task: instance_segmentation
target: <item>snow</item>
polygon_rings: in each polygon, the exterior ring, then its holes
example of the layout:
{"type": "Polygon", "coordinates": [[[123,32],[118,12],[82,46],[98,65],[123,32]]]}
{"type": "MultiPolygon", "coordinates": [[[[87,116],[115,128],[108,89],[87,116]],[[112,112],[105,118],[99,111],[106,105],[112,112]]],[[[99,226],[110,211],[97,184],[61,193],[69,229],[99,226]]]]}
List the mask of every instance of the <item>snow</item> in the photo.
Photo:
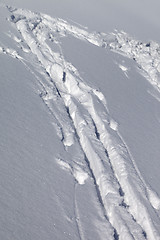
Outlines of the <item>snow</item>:
{"type": "MultiPolygon", "coordinates": [[[[81,9],[75,8],[73,1],[59,3],[55,0],[54,7],[62,11],[53,14],[50,8],[53,3],[46,1],[44,10],[42,2],[37,6],[28,2],[19,8],[20,2],[16,0],[14,7],[2,5],[1,10],[4,24],[2,28],[3,33],[0,42],[0,56],[2,60],[1,71],[1,142],[0,147],[2,154],[1,182],[0,186],[2,198],[1,219],[1,238],[6,239],[43,239],[109,239],[113,240],[146,239],[152,240],[160,239],[160,214],[159,161],[160,120],[159,96],[160,92],[159,79],[159,44],[154,41],[143,42],[123,31],[108,32],[112,24],[105,29],[103,25],[98,29],[103,19],[105,2],[101,5],[97,3],[91,8],[93,12],[101,8],[101,18],[100,14],[90,23],[91,12],[90,8],[91,2],[86,3],[86,10],[90,15],[79,20],[81,9]],[[68,20],[70,5],[74,10],[68,20]],[[64,5],[69,12],[65,14],[64,5]]],[[[130,22],[124,26],[125,15],[119,23],[139,37],[142,21],[136,31],[130,22]]],[[[109,9],[119,8],[117,16],[127,8],[127,2],[123,10],[118,3],[109,3],[109,9]]],[[[150,27],[155,21],[148,21],[150,27]]],[[[144,28],[143,39],[147,35],[144,28]]],[[[153,30],[153,38],[158,37],[153,30]]],[[[78,6],[84,6],[83,0],[78,6]]]]}

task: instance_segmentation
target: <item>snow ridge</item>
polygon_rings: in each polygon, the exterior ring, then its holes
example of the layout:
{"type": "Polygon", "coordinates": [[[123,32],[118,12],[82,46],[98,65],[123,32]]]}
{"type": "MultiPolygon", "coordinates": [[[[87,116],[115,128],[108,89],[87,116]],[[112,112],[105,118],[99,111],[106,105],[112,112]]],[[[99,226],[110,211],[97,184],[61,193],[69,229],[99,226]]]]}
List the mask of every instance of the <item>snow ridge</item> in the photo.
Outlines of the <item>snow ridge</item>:
{"type": "Polygon", "coordinates": [[[158,43],[152,41],[148,43],[143,43],[130,37],[127,33],[123,32],[124,31],[119,32],[115,31],[117,32],[111,34],[110,37],[110,41],[108,44],[111,50],[115,51],[128,57],[134,60],[135,60],[138,65],[139,68],[142,69],[145,76],[150,83],[159,91],[160,91],[160,82],[159,78],[160,70],[160,47],[158,43]]]}
{"type": "MultiPolygon", "coordinates": [[[[151,217],[152,215],[156,220],[158,215],[157,211],[160,207],[160,199],[145,183],[141,177],[135,165],[126,145],[115,127],[112,126],[113,121],[109,113],[105,99],[102,93],[86,84],[79,74],[77,69],[70,63],[65,60],[59,42],[59,38],[70,35],[100,47],[110,47],[111,49],[135,59],[140,66],[147,72],[150,77],[150,82],[159,89],[159,84],[157,74],[159,70],[158,55],[157,47],[152,44],[151,47],[146,46],[148,58],[144,58],[145,54],[140,46],[137,53],[136,51],[138,43],[128,39],[128,37],[125,33],[113,34],[110,40],[106,34],[92,33],[87,32],[86,29],[74,26],[61,19],[53,18],[47,15],[39,13],[34,13],[30,11],[21,9],[8,8],[11,13],[10,21],[14,24],[21,35],[22,39],[13,38],[23,51],[25,60],[17,54],[16,57],[28,67],[26,61],[33,58],[32,67],[38,66],[43,75],[43,79],[36,78],[42,89],[40,96],[52,114],[57,123],[57,133],[64,145],[67,151],[73,145],[78,142],[83,151],[87,166],[94,180],[101,205],[104,209],[106,220],[106,227],[108,231],[108,239],[115,239],[126,240],[135,239],[139,240],[143,239],[156,240],[160,239],[160,233],[158,228],[151,217]],[[99,103],[105,112],[106,119],[104,119],[103,113],[98,111],[95,106],[95,102],[99,103]],[[58,52],[53,51],[48,42],[56,44],[59,50],[58,52]],[[151,59],[156,59],[150,69],[151,59]],[[148,64],[146,69],[146,62],[148,64]]],[[[77,178],[75,166],[66,165],[71,169],[75,178],[80,184],[84,184],[86,176],[84,173],[77,178]]],[[[80,231],[81,239],[83,239],[83,233],[81,228],[80,231]]],[[[16,56],[5,50],[4,53],[16,56]]],[[[75,211],[78,212],[77,206],[75,211]]]]}

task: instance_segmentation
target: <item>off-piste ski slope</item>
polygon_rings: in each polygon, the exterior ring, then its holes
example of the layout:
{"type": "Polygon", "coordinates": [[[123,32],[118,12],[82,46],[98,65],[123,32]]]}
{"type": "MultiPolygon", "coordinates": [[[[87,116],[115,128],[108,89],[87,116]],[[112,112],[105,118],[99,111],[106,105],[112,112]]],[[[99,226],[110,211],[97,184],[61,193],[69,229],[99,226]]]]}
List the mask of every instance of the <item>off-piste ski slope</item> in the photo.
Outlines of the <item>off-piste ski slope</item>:
{"type": "MultiPolygon", "coordinates": [[[[63,144],[67,154],[72,152],[74,148],[77,155],[77,160],[71,158],[70,161],[62,159],[60,155],[55,159],[58,165],[74,177],[76,182],[81,185],[85,184],[88,178],[92,178],[95,186],[95,190],[105,218],[105,226],[108,240],[128,240],[135,239],[139,240],[143,239],[154,240],[160,239],[160,218],[159,214],[160,204],[160,198],[145,182],[134,161],[126,144],[118,131],[118,125],[109,112],[109,107],[102,92],[88,85],[86,80],[81,77],[78,70],[74,67],[74,63],[71,63],[66,60],[60,43],[61,39],[70,36],[89,43],[105,50],[106,48],[132,59],[137,63],[141,74],[143,74],[156,91],[160,93],[159,71],[160,73],[160,46],[156,43],[152,42],[146,44],[133,39],[124,32],[116,32],[109,34],[90,32],[86,28],[76,25],[72,25],[66,21],[61,19],[52,17],[42,13],[35,13],[28,10],[7,7],[10,16],[8,18],[12,26],[17,29],[17,34],[11,32],[7,35],[16,43],[18,50],[11,48],[2,43],[0,48],[0,52],[14,58],[22,63],[30,73],[34,75],[35,80],[41,91],[39,95],[52,117],[54,122],[54,127],[60,140],[63,144]],[[86,162],[86,167],[81,163],[81,159],[86,162]]],[[[81,220],[77,217],[76,221],[80,240],[90,239],[84,233],[81,224],[81,220]]],[[[122,65],[118,65],[127,77],[128,69],[122,65]]],[[[75,203],[75,211],[78,215],[79,209],[75,203]]],[[[103,240],[103,235],[98,237],[103,240]]]]}

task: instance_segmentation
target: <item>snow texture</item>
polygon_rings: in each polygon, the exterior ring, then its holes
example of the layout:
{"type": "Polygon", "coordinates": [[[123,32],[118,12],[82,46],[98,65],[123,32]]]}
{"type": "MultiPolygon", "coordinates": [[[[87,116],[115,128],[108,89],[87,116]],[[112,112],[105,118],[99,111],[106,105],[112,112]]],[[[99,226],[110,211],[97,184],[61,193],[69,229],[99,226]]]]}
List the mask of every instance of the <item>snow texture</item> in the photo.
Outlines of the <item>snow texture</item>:
{"type": "MultiPolygon", "coordinates": [[[[66,60],[60,43],[61,39],[70,36],[101,48],[105,51],[106,48],[132,59],[136,62],[141,72],[155,89],[160,93],[160,84],[159,80],[160,66],[160,47],[156,42],[143,43],[132,38],[125,32],[117,32],[109,34],[90,32],[82,26],[72,25],[63,19],[55,18],[45,14],[32,12],[28,10],[8,7],[10,14],[9,20],[19,33],[18,35],[10,34],[11,39],[16,42],[17,50],[3,46],[0,48],[0,52],[21,62],[34,77],[41,90],[39,96],[52,116],[55,129],[60,140],[63,144],[66,152],[72,151],[70,149],[75,148],[83,157],[86,167],[79,162],[65,160],[58,156],[57,163],[62,169],[72,175],[79,185],[84,185],[90,177],[94,180],[97,197],[105,216],[105,227],[107,234],[107,238],[112,240],[142,240],[146,239],[151,240],[156,240],[160,239],[160,222],[159,217],[160,201],[159,197],[144,180],[127,146],[118,130],[118,124],[112,117],[108,109],[107,102],[102,92],[89,85],[82,77],[74,65],[66,60]]],[[[119,64],[119,67],[122,71],[128,77],[129,68],[124,65],[119,64]]],[[[85,239],[83,229],[77,221],[79,231],[80,239],[85,239]]],[[[75,202],[75,211],[79,211],[75,202]]]]}

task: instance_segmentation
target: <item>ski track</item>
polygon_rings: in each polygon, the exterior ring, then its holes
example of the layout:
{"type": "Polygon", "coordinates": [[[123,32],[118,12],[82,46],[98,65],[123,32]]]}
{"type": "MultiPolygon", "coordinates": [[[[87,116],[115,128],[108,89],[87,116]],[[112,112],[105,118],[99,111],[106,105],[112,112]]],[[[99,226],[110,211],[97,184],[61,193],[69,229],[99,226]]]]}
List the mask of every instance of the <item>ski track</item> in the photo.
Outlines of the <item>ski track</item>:
{"type": "MultiPolygon", "coordinates": [[[[0,52],[15,58],[22,62],[35,77],[42,90],[40,96],[53,116],[56,121],[56,125],[57,133],[65,147],[67,152],[72,145],[79,143],[81,149],[83,150],[84,158],[95,184],[95,187],[99,201],[103,209],[106,220],[106,227],[108,231],[108,239],[121,240],[129,240],[133,239],[142,240],[146,239],[151,240],[156,240],[160,239],[160,232],[152,217],[159,220],[157,211],[160,207],[160,200],[156,193],[145,183],[128,149],[126,144],[118,132],[117,127],[110,126],[115,122],[112,120],[108,110],[106,100],[101,92],[88,86],[80,76],[77,69],[70,63],[65,61],[62,50],[59,43],[59,39],[69,35],[97,46],[110,49],[135,60],[143,71],[147,74],[147,78],[154,87],[159,91],[160,89],[160,84],[158,80],[158,75],[160,68],[159,48],[157,44],[152,43],[147,45],[141,44],[137,41],[132,39],[124,32],[116,33],[110,35],[97,33],[89,33],[86,29],[81,26],[74,26],[63,20],[58,18],[53,18],[47,15],[26,10],[7,7],[11,14],[10,20],[20,33],[21,37],[11,36],[16,42],[23,52],[23,57],[18,54],[15,50],[3,47],[0,48],[0,52]],[[103,114],[97,111],[93,101],[98,101],[102,106],[107,117],[107,123],[103,118],[103,114]],[[38,65],[43,78],[39,78],[32,69],[38,65]],[[48,44],[48,41],[58,46],[59,52],[54,52],[48,44]],[[33,57],[32,68],[27,62],[30,57],[33,57]]],[[[84,240],[83,231],[80,222],[76,219],[80,239],[84,240]]],[[[83,173],[80,180],[80,184],[84,184],[87,175],[83,173]]],[[[69,164],[72,174],[76,173],[75,165],[69,164]]],[[[75,196],[75,216],[78,216],[78,209],[75,196]]]]}
{"type": "Polygon", "coordinates": [[[82,230],[81,220],[78,207],[77,204],[76,193],[77,183],[75,183],[74,192],[74,204],[75,218],[77,226],[79,236],[80,240],[85,240],[86,238],[84,235],[83,228],[82,230]]]}

